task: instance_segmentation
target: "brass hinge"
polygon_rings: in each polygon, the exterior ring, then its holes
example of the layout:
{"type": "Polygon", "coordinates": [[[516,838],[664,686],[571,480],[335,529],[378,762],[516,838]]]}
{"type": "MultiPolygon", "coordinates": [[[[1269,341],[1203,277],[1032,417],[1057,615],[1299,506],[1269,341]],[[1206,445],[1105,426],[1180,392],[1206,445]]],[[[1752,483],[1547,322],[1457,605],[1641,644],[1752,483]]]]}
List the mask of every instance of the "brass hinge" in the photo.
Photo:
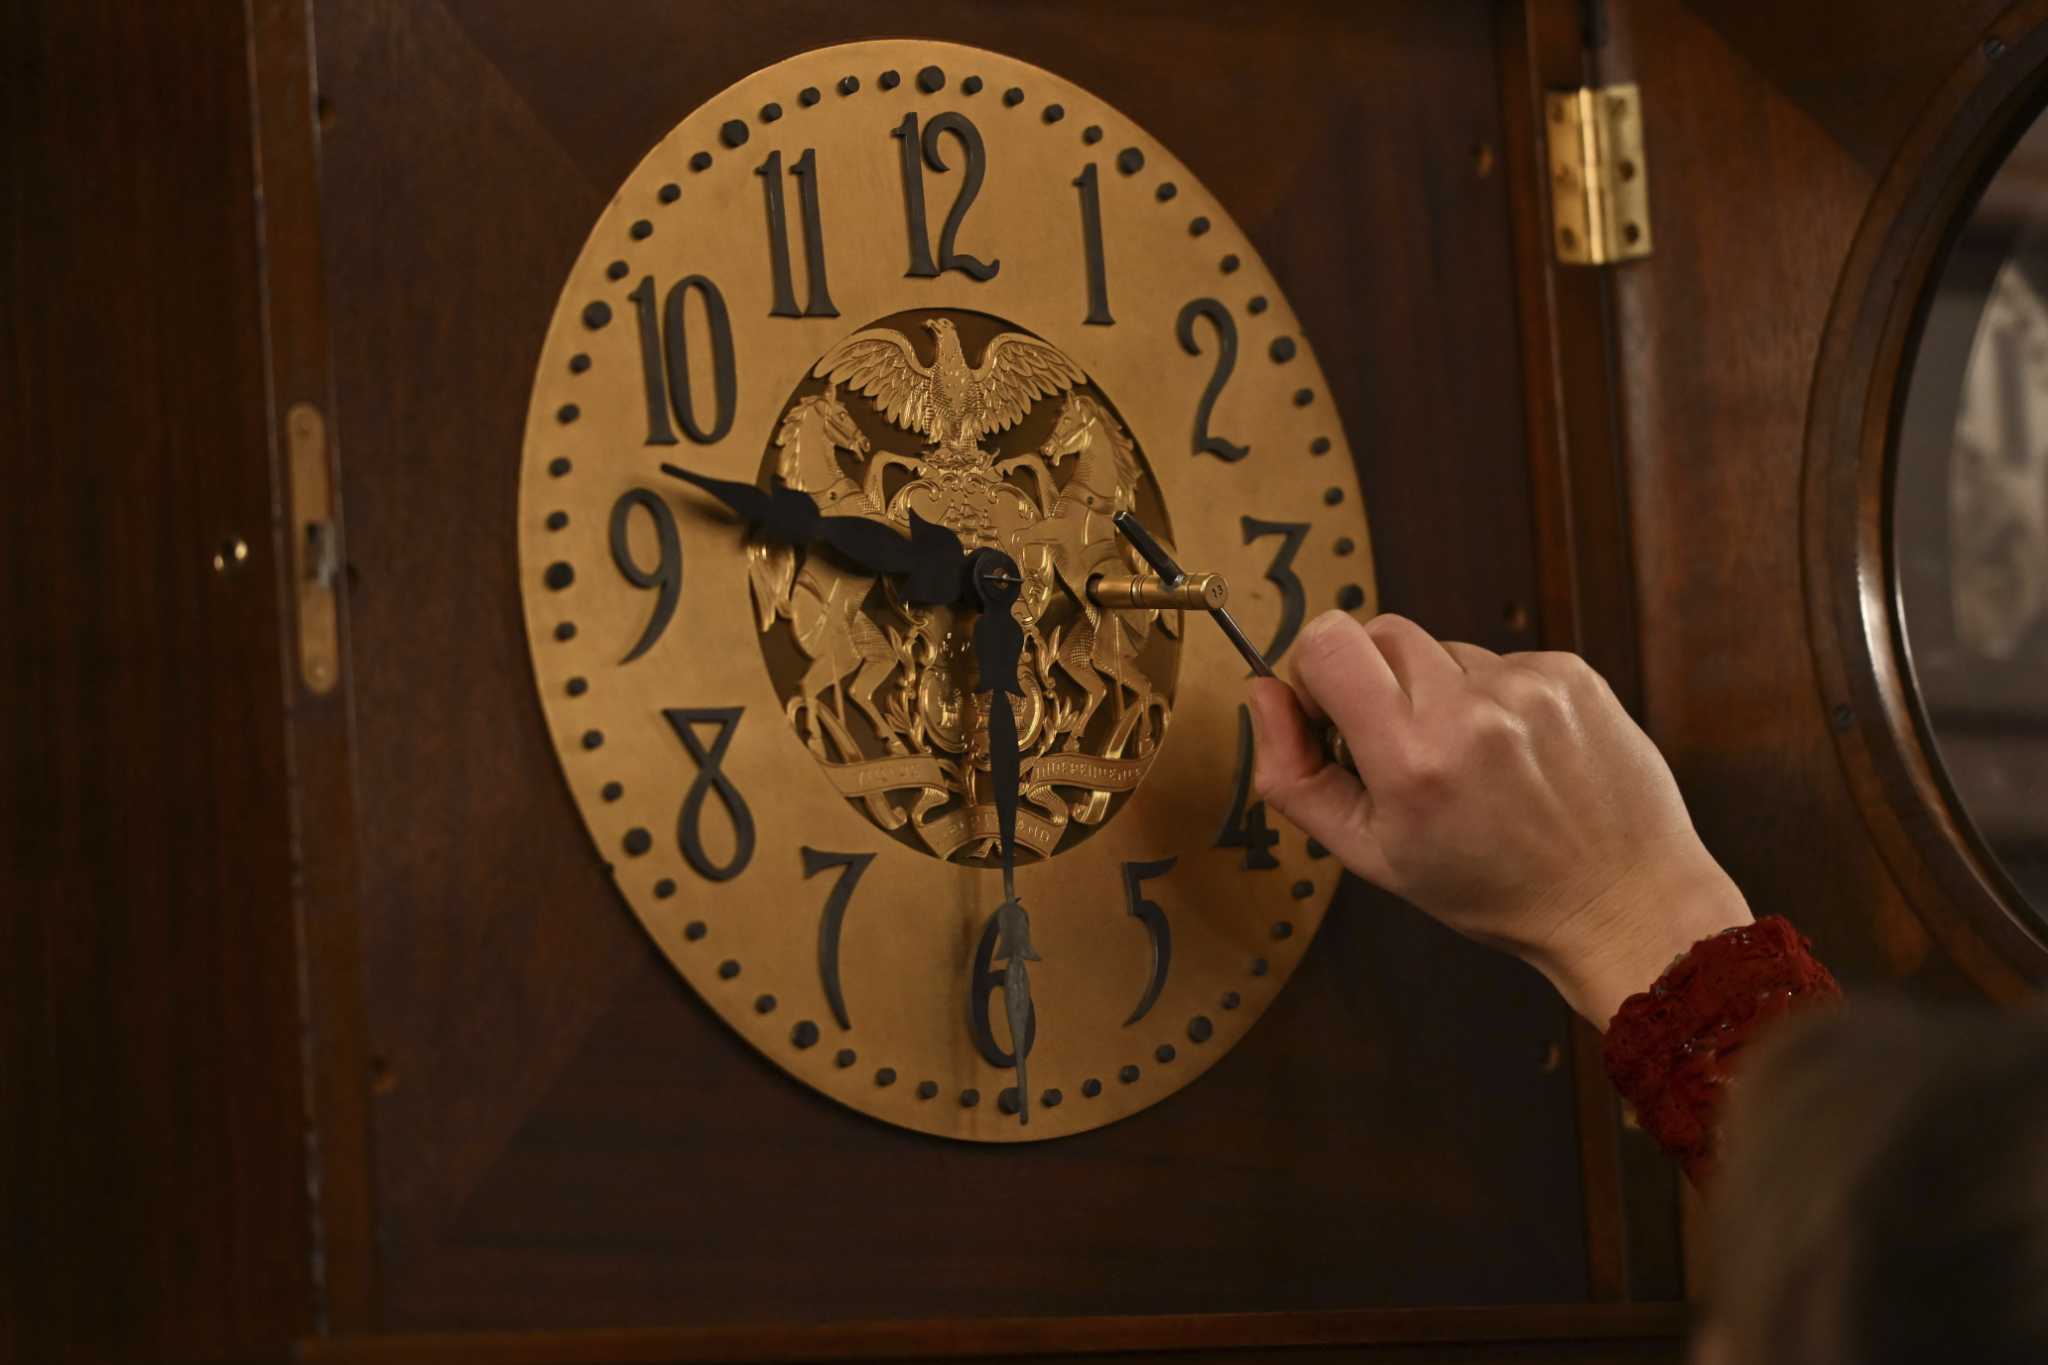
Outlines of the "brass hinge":
{"type": "Polygon", "coordinates": [[[324,417],[316,406],[302,402],[291,406],[286,421],[290,471],[300,673],[307,689],[316,694],[330,693],[339,680],[338,620],[336,594],[341,568],[329,468],[324,417]]]}
{"type": "Polygon", "coordinates": [[[1547,93],[1546,110],[1555,251],[1561,264],[1604,265],[1649,256],[1651,239],[1639,93],[1634,83],[1547,93]]]}

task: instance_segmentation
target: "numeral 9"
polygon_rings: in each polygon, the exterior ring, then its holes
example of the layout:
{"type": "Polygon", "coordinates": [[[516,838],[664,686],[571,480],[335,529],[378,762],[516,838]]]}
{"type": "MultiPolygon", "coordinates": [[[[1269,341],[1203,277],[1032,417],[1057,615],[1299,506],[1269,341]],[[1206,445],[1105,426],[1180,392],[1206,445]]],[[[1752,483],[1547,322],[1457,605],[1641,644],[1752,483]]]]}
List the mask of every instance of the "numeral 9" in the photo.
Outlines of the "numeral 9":
{"type": "Polygon", "coordinates": [[[612,558],[621,575],[636,588],[658,590],[655,608],[640,638],[621,662],[631,662],[643,655],[663,634],[677,607],[683,580],[683,558],[677,524],[670,509],[658,495],[646,489],[633,489],[622,495],[613,506],[609,522],[609,541],[612,558]],[[629,537],[630,516],[635,507],[644,509],[652,520],[657,538],[658,558],[652,569],[643,569],[633,558],[629,537]]]}

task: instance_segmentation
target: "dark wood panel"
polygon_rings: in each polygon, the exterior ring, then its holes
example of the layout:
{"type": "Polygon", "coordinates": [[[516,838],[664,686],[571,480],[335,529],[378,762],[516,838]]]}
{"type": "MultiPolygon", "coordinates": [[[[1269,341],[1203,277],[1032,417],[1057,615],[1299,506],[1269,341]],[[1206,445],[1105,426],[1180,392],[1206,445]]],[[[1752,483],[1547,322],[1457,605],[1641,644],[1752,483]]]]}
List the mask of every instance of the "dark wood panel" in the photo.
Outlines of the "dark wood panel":
{"type": "Polygon", "coordinates": [[[1586,1365],[1615,1361],[1676,1361],[1682,1357],[1685,1311],[1676,1305],[1562,1305],[1482,1309],[1417,1309],[1311,1314],[1268,1313],[1132,1318],[1010,1318],[940,1322],[853,1322],[807,1327],[784,1326],[565,1333],[423,1335],[302,1342],[297,1356],[311,1365],[435,1365],[456,1361],[493,1365],[627,1365],[690,1361],[978,1359],[1061,1359],[1076,1364],[1114,1359],[1196,1359],[1227,1351],[1231,1361],[1571,1362],[1586,1365]]]}
{"type": "Polygon", "coordinates": [[[257,171],[244,6],[84,0],[8,7],[3,52],[5,230],[0,232],[0,448],[7,452],[8,494],[0,503],[0,586],[10,641],[1,669],[7,721],[0,821],[7,847],[0,1017],[0,1358],[28,1361],[232,1356],[274,1348],[315,1325],[302,1072],[280,555],[275,526],[257,171]]]}
{"type": "MultiPolygon", "coordinates": [[[[611,893],[556,774],[531,691],[513,580],[513,478],[532,360],[563,270],[616,180],[671,123],[739,75],[795,49],[897,28],[886,7],[789,3],[732,12],[636,3],[596,10],[388,0],[317,7],[325,134],[323,195],[350,551],[362,886],[386,1324],[414,1330],[984,1314],[1016,1309],[1084,1313],[1581,1299],[1587,1286],[1570,1071],[1550,1059],[1568,1021],[1540,979],[1353,888],[1301,972],[1252,1039],[1183,1096],[1112,1130],[1006,1153],[933,1142],[860,1120],[790,1083],[734,1041],[663,964],[611,893]],[[1002,1190],[1027,1190],[1033,1211],[1001,1244],[1002,1190]]],[[[1128,5],[1112,27],[1081,3],[1021,7],[969,1],[929,18],[936,36],[1003,48],[1092,85],[1163,137],[1236,209],[1295,300],[1359,448],[1387,602],[1451,634],[1513,648],[1538,630],[1505,182],[1474,154],[1501,138],[1492,5],[1128,5]]]]}
{"type": "MultiPolygon", "coordinates": [[[[1500,6],[1506,175],[1511,189],[1522,339],[1523,389],[1540,598],[1540,645],[1582,654],[1634,715],[1641,715],[1641,691],[1613,334],[1611,272],[1557,265],[1552,245],[1543,94],[1598,79],[1605,46],[1589,49],[1584,8],[1574,0],[1529,0],[1500,6]]],[[[1592,1296],[1600,1300],[1675,1298],[1683,1294],[1676,1221],[1678,1177],[1669,1160],[1638,1130],[1627,1126],[1601,1058],[1599,1030],[1576,1020],[1571,1033],[1592,1296]]]]}
{"type": "Polygon", "coordinates": [[[1916,3],[1869,4],[1862,0],[1810,0],[1797,6],[1688,0],[1694,20],[1715,32],[1723,52],[1738,58],[1821,129],[1873,178],[1882,173],[1910,130],[1913,121],[1961,52],[1954,46],[1980,40],[2009,0],[1945,0],[1938,6],[1916,3]]]}
{"type": "Polygon", "coordinates": [[[1701,833],[1762,914],[1783,913],[1814,937],[1822,956],[1851,982],[1912,977],[1929,991],[1962,992],[1967,986],[1889,878],[1843,782],[1816,676],[1801,583],[1800,486],[1808,397],[1837,280],[1875,183],[1869,149],[1812,108],[1862,106],[1864,71],[1920,72],[1898,87],[1929,89],[1978,39],[1970,7],[1930,8],[1904,0],[1863,7],[1829,31],[1886,47],[1847,61],[1800,38],[1805,19],[1786,25],[1781,5],[1718,4],[1713,24],[1678,0],[1646,0],[1615,8],[1617,77],[1643,84],[1656,255],[1614,274],[1647,728],[1671,760],[1701,833]]]}

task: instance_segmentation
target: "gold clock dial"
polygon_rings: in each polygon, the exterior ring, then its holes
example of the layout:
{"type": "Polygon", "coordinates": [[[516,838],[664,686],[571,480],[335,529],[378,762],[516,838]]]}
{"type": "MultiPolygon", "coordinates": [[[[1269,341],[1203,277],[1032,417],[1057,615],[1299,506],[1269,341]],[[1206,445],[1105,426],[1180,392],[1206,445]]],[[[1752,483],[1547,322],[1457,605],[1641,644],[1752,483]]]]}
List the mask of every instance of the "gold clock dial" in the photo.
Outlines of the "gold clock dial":
{"type": "Polygon", "coordinates": [[[1277,658],[1309,611],[1372,608],[1375,595],[1364,510],[1337,412],[1284,295],[1225,211],[1170,154],[1106,104],[1052,74],[987,50],[893,39],[807,52],[744,79],[683,120],[626,179],[569,274],[543,349],[529,410],[520,503],[521,580],[537,683],[567,782],[623,896],[679,972],[744,1038],[801,1081],[876,1118],[943,1136],[1000,1142],[1063,1136],[1128,1115],[1189,1083],[1239,1039],[1289,977],[1319,922],[1341,869],[1253,799],[1243,662],[1200,616],[1095,607],[1088,582],[1137,570],[1109,518],[1131,510],[1196,570],[1223,574],[1246,632],[1277,658]],[[976,673],[976,601],[930,603],[838,554],[761,535],[663,466],[808,497],[818,511],[899,529],[929,522],[1014,564],[1021,652],[1009,703],[1018,739],[1016,888],[1030,921],[1029,1006],[1013,1036],[1004,934],[987,683],[976,673]]]}

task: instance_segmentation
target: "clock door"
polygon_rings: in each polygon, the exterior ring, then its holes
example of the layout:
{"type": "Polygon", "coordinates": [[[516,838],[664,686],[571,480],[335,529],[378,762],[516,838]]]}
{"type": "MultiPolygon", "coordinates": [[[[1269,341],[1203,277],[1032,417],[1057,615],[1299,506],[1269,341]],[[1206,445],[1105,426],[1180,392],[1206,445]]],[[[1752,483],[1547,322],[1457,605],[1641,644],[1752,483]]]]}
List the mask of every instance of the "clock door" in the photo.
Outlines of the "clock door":
{"type": "Polygon", "coordinates": [[[1190,1346],[1160,1326],[1183,1314],[1358,1314],[1343,1331],[1367,1340],[1407,1310],[1678,1294],[1669,1181],[1620,1199],[1619,1137],[1565,1011],[1539,979],[1348,880],[1249,793],[1243,662],[1199,612],[1092,617],[1078,605],[1089,578],[1143,571],[1106,523],[1128,506],[1194,571],[1223,571],[1247,634],[1278,655],[1307,612],[1384,606],[1498,650],[1548,641],[1529,456],[1516,232],[1529,123],[1498,80],[1527,50],[1492,3],[1269,7],[1255,26],[1220,12],[967,9],[921,16],[922,42],[890,7],[477,4],[317,4],[323,237],[334,352],[359,817],[363,1130],[374,1203],[336,1238],[339,1328],[407,1332],[826,1323],[1063,1319],[1074,1350],[1104,1317],[1146,1319],[1141,1344],[1190,1346]],[[663,464],[911,530],[910,513],[1013,556],[1025,593],[1017,893],[1030,916],[1030,1018],[1013,1028],[995,846],[983,821],[989,705],[975,696],[970,608],[951,635],[823,551],[768,542],[663,464]],[[1007,346],[1049,375],[1008,418],[972,418],[964,375],[997,375],[1007,346]]]}

